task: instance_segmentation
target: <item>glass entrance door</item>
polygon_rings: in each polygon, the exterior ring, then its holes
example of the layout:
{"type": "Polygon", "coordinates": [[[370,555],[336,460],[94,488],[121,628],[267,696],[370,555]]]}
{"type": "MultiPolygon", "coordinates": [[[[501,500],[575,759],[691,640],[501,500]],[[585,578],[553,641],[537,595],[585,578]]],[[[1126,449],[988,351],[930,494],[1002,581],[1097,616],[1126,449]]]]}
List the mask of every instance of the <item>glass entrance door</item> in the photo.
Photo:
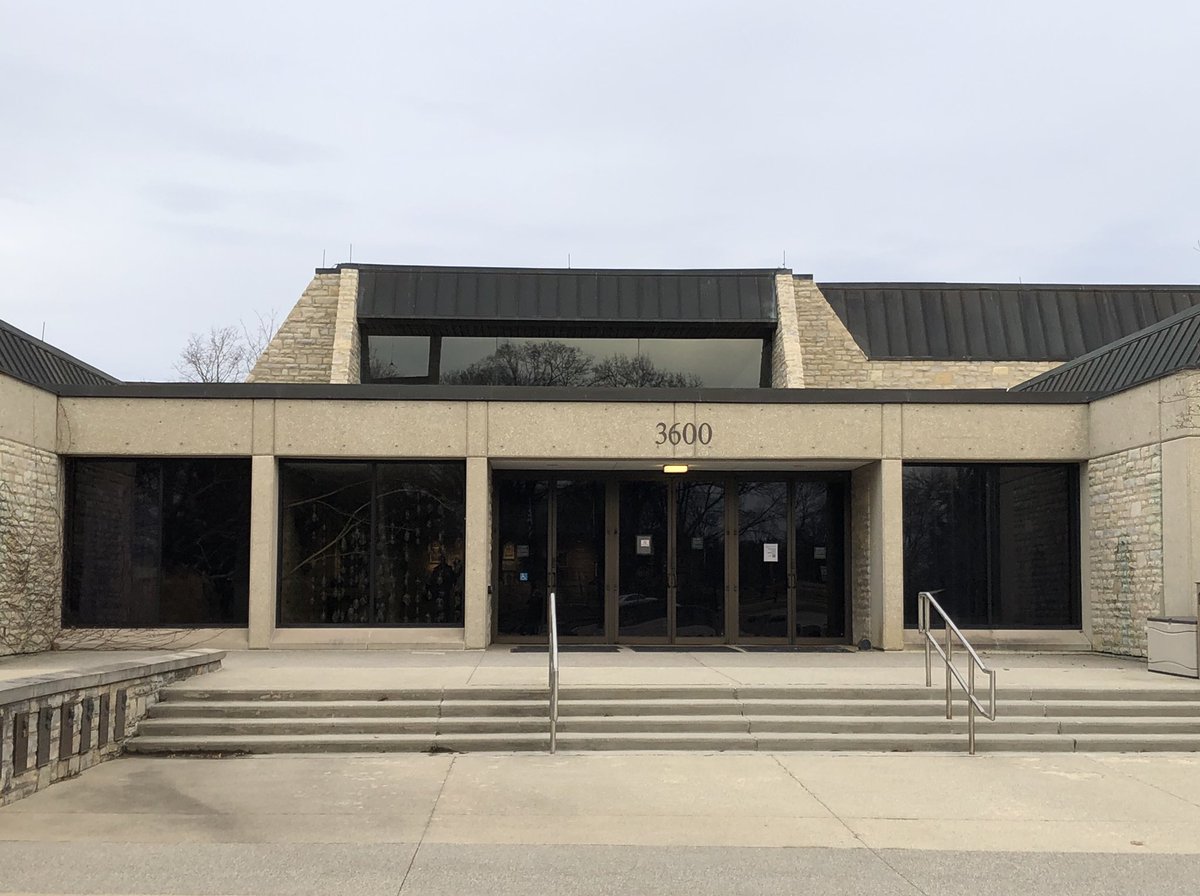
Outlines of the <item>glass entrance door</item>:
{"type": "Polygon", "coordinates": [[[844,640],[847,634],[845,582],[845,479],[828,475],[749,480],[733,474],[668,478],[618,474],[566,475],[510,474],[496,477],[496,639],[544,641],[546,633],[546,598],[552,589],[557,595],[560,637],[595,643],[648,642],[664,644],[693,642],[788,643],[844,640]]]}
{"type": "Polygon", "coordinates": [[[726,579],[726,536],[725,483],[718,481],[676,480],[675,485],[675,521],[674,632],[676,640],[692,638],[723,638],[726,631],[727,584],[726,579]]]}
{"type": "Polygon", "coordinates": [[[794,590],[789,524],[789,485],[786,481],[764,482],[738,482],[737,526],[738,530],[738,633],[741,638],[787,640],[792,626],[791,618],[794,590]]]}
{"type": "Polygon", "coordinates": [[[664,639],[669,635],[668,602],[668,570],[670,563],[668,529],[668,484],[660,481],[627,481],[619,483],[619,584],[617,602],[618,635],[622,639],[633,637],[664,639]]]}

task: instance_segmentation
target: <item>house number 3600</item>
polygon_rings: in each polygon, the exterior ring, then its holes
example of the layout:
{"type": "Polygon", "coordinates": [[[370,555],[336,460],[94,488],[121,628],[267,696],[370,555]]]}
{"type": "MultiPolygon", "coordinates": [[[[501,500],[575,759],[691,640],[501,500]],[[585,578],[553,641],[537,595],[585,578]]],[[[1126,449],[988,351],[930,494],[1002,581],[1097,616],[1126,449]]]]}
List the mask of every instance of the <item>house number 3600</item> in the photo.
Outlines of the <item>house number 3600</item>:
{"type": "Polygon", "coordinates": [[[698,426],[690,422],[681,425],[677,423],[669,425],[664,422],[658,422],[656,445],[662,445],[668,442],[673,445],[685,444],[692,445],[699,443],[706,446],[711,443],[713,432],[711,425],[707,423],[702,423],[698,426]]]}

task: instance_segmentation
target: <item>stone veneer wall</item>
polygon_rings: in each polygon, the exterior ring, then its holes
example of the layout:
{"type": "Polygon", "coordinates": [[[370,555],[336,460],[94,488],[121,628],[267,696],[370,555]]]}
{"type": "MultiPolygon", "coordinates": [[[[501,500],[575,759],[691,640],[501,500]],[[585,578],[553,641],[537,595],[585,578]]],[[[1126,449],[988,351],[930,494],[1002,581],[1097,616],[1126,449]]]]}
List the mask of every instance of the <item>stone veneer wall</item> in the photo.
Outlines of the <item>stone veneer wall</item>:
{"type": "Polygon", "coordinates": [[[1093,648],[1104,652],[1140,656],[1146,655],[1145,617],[1163,612],[1162,470],[1161,446],[1156,444],[1120,452],[1090,461],[1088,471],[1089,530],[1088,534],[1093,648]]]}
{"type": "Polygon", "coordinates": [[[246,381],[253,382],[332,383],[335,340],[338,327],[339,298],[341,290],[342,272],[336,271],[318,271],[261,356],[246,381]]]}
{"type": "Polygon", "coordinates": [[[62,539],[59,460],[54,453],[0,437],[0,656],[49,650],[60,628],[62,571],[61,547],[62,539]]]}
{"type": "Polygon", "coordinates": [[[800,331],[794,298],[794,276],[788,273],[776,274],[775,288],[778,322],[772,345],[772,363],[771,384],[773,388],[802,387],[804,383],[803,359],[801,354],[800,331]]]}
{"type": "Polygon", "coordinates": [[[776,287],[780,300],[780,332],[782,336],[785,318],[794,320],[802,359],[799,380],[786,385],[814,388],[1008,388],[1058,366],[1060,362],[976,362],[921,360],[873,361],[868,359],[813,281],[806,278],[793,278],[795,313],[790,315],[784,308],[786,287],[776,287]]]}
{"type": "Polygon", "coordinates": [[[359,273],[356,269],[346,269],[341,272],[332,355],[331,376],[330,383],[361,383],[360,348],[360,338],[357,316],[357,304],[359,273]]]}

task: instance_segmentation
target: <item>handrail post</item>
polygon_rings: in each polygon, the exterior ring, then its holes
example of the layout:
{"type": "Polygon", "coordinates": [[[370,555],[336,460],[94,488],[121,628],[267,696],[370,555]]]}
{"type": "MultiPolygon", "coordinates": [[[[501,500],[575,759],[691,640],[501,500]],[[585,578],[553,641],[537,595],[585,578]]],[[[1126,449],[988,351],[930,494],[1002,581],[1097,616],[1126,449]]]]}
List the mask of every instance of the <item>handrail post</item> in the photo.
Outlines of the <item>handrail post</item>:
{"type": "Polygon", "coordinates": [[[953,638],[953,630],[948,624],[946,627],[946,677],[945,689],[946,711],[946,719],[953,719],[952,680],[953,638]]]}
{"type": "Polygon", "coordinates": [[[559,673],[556,602],[556,594],[552,589],[549,593],[548,619],[549,623],[548,655],[549,659],[549,751],[552,755],[556,752],[557,738],[556,730],[558,717],[558,681],[559,673]]]}
{"type": "Polygon", "coordinates": [[[975,697],[975,671],[976,665],[973,659],[968,665],[968,733],[969,755],[975,755],[975,718],[976,714],[975,697]]]}
{"type": "Polygon", "coordinates": [[[926,687],[930,687],[932,683],[931,673],[932,665],[932,649],[929,637],[929,617],[930,613],[929,596],[928,592],[920,592],[918,605],[919,627],[923,635],[923,642],[925,658],[926,687]]]}

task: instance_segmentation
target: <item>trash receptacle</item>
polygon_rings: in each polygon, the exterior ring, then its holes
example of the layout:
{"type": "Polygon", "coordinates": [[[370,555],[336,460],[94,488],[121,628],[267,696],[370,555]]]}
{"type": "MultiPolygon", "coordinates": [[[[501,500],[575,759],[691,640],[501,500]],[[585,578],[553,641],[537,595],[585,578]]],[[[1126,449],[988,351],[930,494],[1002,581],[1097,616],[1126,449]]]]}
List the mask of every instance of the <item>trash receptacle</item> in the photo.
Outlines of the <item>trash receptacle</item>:
{"type": "Polygon", "coordinates": [[[1149,671],[1195,678],[1200,677],[1200,664],[1197,657],[1200,652],[1200,637],[1198,633],[1197,616],[1162,616],[1147,618],[1147,658],[1149,671]]]}

